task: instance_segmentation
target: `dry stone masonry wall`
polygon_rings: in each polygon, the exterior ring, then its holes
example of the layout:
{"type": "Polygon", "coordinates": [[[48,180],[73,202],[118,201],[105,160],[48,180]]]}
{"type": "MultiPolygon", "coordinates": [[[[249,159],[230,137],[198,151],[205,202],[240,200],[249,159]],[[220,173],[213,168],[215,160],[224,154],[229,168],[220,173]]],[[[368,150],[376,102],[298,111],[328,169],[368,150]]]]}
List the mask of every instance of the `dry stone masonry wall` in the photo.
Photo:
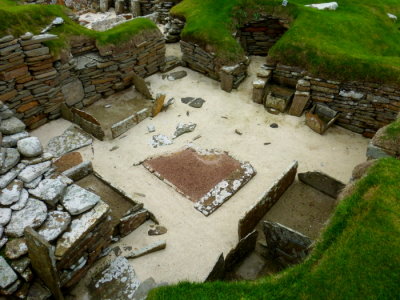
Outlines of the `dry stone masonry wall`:
{"type": "Polygon", "coordinates": [[[397,87],[383,84],[351,81],[353,82],[336,81],[313,77],[303,70],[297,67],[293,67],[279,64],[276,65],[267,63],[259,73],[259,78],[253,82],[253,101],[260,103],[265,103],[266,93],[269,84],[274,83],[292,89],[294,94],[293,103],[288,113],[299,116],[303,110],[315,104],[322,104],[340,113],[339,117],[335,123],[354,132],[362,134],[366,137],[372,138],[378,129],[394,121],[400,111],[400,92],[397,87]]]}
{"type": "Polygon", "coordinates": [[[34,129],[49,121],[60,117],[60,109],[62,102],[71,107],[81,108],[89,105],[102,98],[132,86],[132,79],[134,73],[142,77],[148,76],[159,71],[165,61],[165,41],[159,29],[144,32],[136,36],[126,43],[118,46],[96,46],[95,41],[82,37],[71,39],[71,55],[64,55],[62,59],[56,57],[51,54],[49,48],[42,43],[47,41],[57,39],[57,36],[50,34],[34,35],[28,33],[18,38],[11,36],[6,36],[0,39],[0,101],[6,103],[29,128],[34,129]]]}

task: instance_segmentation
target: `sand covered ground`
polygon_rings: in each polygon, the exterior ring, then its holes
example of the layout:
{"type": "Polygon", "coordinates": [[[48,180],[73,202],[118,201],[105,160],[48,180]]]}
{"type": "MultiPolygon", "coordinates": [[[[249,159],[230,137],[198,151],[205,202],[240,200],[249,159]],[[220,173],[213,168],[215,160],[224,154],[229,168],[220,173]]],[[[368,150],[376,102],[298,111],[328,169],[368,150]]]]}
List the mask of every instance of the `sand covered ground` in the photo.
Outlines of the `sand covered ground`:
{"type": "MultiPolygon", "coordinates": [[[[153,93],[167,93],[167,99],[175,98],[175,102],[166,112],[162,112],[155,119],[147,119],[115,140],[100,141],[96,140],[92,145],[80,150],[84,158],[92,161],[95,171],[145,205],[168,230],[167,234],[160,236],[148,236],[147,232],[151,223],[147,222],[131,234],[120,241],[118,245],[138,248],[162,239],[167,241],[167,249],[130,261],[141,281],[152,276],[157,282],[164,281],[172,284],[183,280],[204,281],[222,251],[225,254],[238,243],[238,221],[248,208],[249,209],[295,159],[299,162],[299,172],[320,170],[340,180],[347,182],[355,165],[365,161],[365,155],[368,139],[334,125],[323,137],[306,127],[304,118],[293,117],[285,114],[277,115],[270,114],[260,105],[253,103],[251,99],[251,82],[255,77],[255,73],[265,58],[253,57],[249,70],[249,76],[239,89],[229,93],[221,91],[219,83],[190,70],[180,67],[171,72],[185,70],[189,76],[172,82],[162,78],[163,74],[156,74],[146,79],[150,83],[153,93]],[[137,164],[149,157],[179,150],[191,142],[197,147],[204,149],[217,149],[225,151],[240,161],[249,161],[257,171],[257,175],[235,195],[210,216],[206,217],[194,209],[192,202],[186,199],[143,167],[137,164]],[[153,134],[162,134],[172,137],[179,122],[186,123],[192,122],[198,124],[194,132],[183,135],[174,140],[172,145],[153,148],[150,144],[153,134]],[[202,108],[196,109],[180,102],[182,97],[201,97],[206,101],[202,108]],[[148,133],[147,125],[155,125],[155,133],[148,133]],[[277,123],[279,128],[270,128],[271,123],[277,123]],[[201,134],[201,139],[192,140],[201,134]],[[236,128],[242,135],[235,133],[236,128]],[[116,145],[118,149],[110,151],[116,145]]],[[[31,134],[39,137],[44,145],[51,137],[61,134],[71,123],[60,119],[47,124],[36,130],[31,134]]],[[[168,48],[169,55],[178,53],[178,47],[174,45],[168,48]]],[[[84,289],[78,289],[79,298],[86,299],[84,289]]],[[[134,92],[127,90],[124,97],[134,92]]]]}

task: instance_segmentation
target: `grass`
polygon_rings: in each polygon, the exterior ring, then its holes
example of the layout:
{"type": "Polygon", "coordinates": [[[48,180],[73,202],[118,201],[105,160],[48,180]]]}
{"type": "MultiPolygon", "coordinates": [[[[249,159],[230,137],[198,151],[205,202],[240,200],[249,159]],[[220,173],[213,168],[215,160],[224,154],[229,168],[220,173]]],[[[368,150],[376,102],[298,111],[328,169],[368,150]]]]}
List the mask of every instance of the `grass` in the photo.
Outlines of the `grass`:
{"type": "Polygon", "coordinates": [[[394,122],[388,125],[387,129],[386,127],[384,138],[387,139],[396,139],[400,138],[400,118],[394,122]]]}
{"type": "Polygon", "coordinates": [[[185,0],[173,8],[172,13],[177,16],[185,18],[187,23],[181,35],[185,40],[194,41],[202,45],[208,45],[224,63],[234,63],[242,58],[244,53],[237,41],[233,38],[232,33],[247,20],[256,19],[262,11],[268,12],[281,17],[285,17],[291,20],[290,28],[282,38],[270,51],[270,56],[282,63],[302,67],[317,76],[327,76],[331,79],[382,82],[398,84],[400,77],[400,38],[399,23],[393,21],[385,14],[390,13],[400,16],[400,6],[398,0],[338,0],[339,6],[338,11],[321,11],[303,6],[313,2],[308,0],[289,0],[288,7],[283,7],[280,0],[185,0]]]}
{"type": "Polygon", "coordinates": [[[37,34],[50,23],[57,16],[64,18],[64,24],[54,28],[49,32],[59,35],[59,40],[51,41],[46,43],[51,49],[53,53],[57,53],[61,49],[68,46],[68,37],[84,35],[98,40],[99,44],[117,44],[128,40],[133,36],[145,30],[149,30],[157,28],[155,24],[148,19],[142,18],[135,19],[124,23],[104,32],[97,32],[84,27],[71,20],[68,16],[68,9],[62,6],[56,5],[18,5],[15,1],[9,0],[0,0],[0,37],[10,33],[15,36],[19,36],[28,31],[37,34]]]}
{"type": "Polygon", "coordinates": [[[274,276],[270,276],[253,282],[219,282],[199,284],[184,282],[174,286],[164,287],[151,291],[148,300],[161,299],[165,300],[172,299],[283,299],[399,299],[400,291],[400,257],[399,253],[400,245],[400,191],[398,181],[400,177],[400,161],[392,158],[381,160],[372,167],[367,176],[358,182],[354,191],[350,196],[341,201],[336,209],[331,221],[311,255],[306,261],[274,276]]]}

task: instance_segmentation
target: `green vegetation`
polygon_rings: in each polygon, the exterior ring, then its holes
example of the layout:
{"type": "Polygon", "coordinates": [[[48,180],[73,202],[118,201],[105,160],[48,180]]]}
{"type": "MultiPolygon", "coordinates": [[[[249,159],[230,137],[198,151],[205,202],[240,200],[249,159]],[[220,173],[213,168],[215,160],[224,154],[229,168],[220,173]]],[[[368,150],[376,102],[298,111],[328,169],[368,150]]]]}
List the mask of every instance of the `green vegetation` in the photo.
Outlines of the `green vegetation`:
{"type": "Polygon", "coordinates": [[[9,0],[0,0],[0,37],[11,33],[15,36],[19,36],[28,31],[37,34],[50,23],[56,17],[62,17],[65,21],[63,25],[53,28],[50,32],[59,35],[59,39],[55,41],[51,41],[46,43],[55,53],[68,45],[68,36],[75,36],[83,35],[91,37],[98,40],[100,44],[117,44],[128,40],[133,36],[143,30],[152,29],[156,28],[156,25],[148,19],[142,18],[129,21],[104,32],[97,32],[84,27],[71,20],[68,16],[69,12],[67,8],[56,5],[18,5],[15,1],[9,0]]]}
{"type": "Polygon", "coordinates": [[[399,23],[395,22],[388,17],[387,12],[400,16],[400,6],[398,0],[345,0],[337,1],[340,7],[335,11],[320,11],[303,5],[322,1],[298,0],[289,0],[288,7],[283,7],[280,0],[185,0],[171,10],[174,15],[186,18],[187,23],[182,33],[184,39],[211,47],[223,61],[233,63],[243,57],[243,51],[232,35],[236,27],[248,20],[256,19],[262,11],[270,13],[276,16],[286,17],[291,20],[290,28],[283,37],[270,51],[270,56],[282,63],[299,66],[304,68],[317,76],[325,75],[329,77],[344,80],[363,80],[377,82],[398,83],[400,79],[400,38],[399,23]]]}
{"type": "Polygon", "coordinates": [[[148,300],[161,299],[165,300],[170,299],[272,299],[398,299],[400,292],[400,257],[399,253],[400,245],[400,191],[398,181],[400,177],[400,161],[392,158],[381,160],[370,169],[367,176],[358,182],[353,193],[340,202],[331,221],[311,255],[305,262],[289,269],[275,276],[271,276],[252,282],[220,282],[200,284],[186,283],[181,283],[176,286],[164,287],[151,291],[148,300]]]}
{"type": "Polygon", "coordinates": [[[384,138],[389,139],[400,139],[400,119],[399,119],[394,122],[390,124],[389,124],[385,131],[385,134],[384,138]]]}

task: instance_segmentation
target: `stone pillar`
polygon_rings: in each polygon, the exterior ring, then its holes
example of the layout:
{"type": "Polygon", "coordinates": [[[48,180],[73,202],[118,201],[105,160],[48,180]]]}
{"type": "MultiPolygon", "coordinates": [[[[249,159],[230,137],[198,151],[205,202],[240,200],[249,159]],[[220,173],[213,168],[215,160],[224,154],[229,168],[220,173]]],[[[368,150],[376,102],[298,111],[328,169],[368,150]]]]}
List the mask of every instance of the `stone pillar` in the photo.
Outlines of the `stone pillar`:
{"type": "Polygon", "coordinates": [[[43,281],[52,293],[56,300],[63,300],[64,298],[60,289],[61,285],[55,263],[54,248],[35,231],[31,227],[26,227],[24,233],[24,234],[28,248],[29,257],[31,261],[32,266],[36,273],[43,281]]]}
{"type": "Polygon", "coordinates": [[[130,8],[131,12],[135,18],[136,17],[137,17],[142,15],[141,10],[140,2],[137,0],[131,0],[130,3],[130,8]]]}

